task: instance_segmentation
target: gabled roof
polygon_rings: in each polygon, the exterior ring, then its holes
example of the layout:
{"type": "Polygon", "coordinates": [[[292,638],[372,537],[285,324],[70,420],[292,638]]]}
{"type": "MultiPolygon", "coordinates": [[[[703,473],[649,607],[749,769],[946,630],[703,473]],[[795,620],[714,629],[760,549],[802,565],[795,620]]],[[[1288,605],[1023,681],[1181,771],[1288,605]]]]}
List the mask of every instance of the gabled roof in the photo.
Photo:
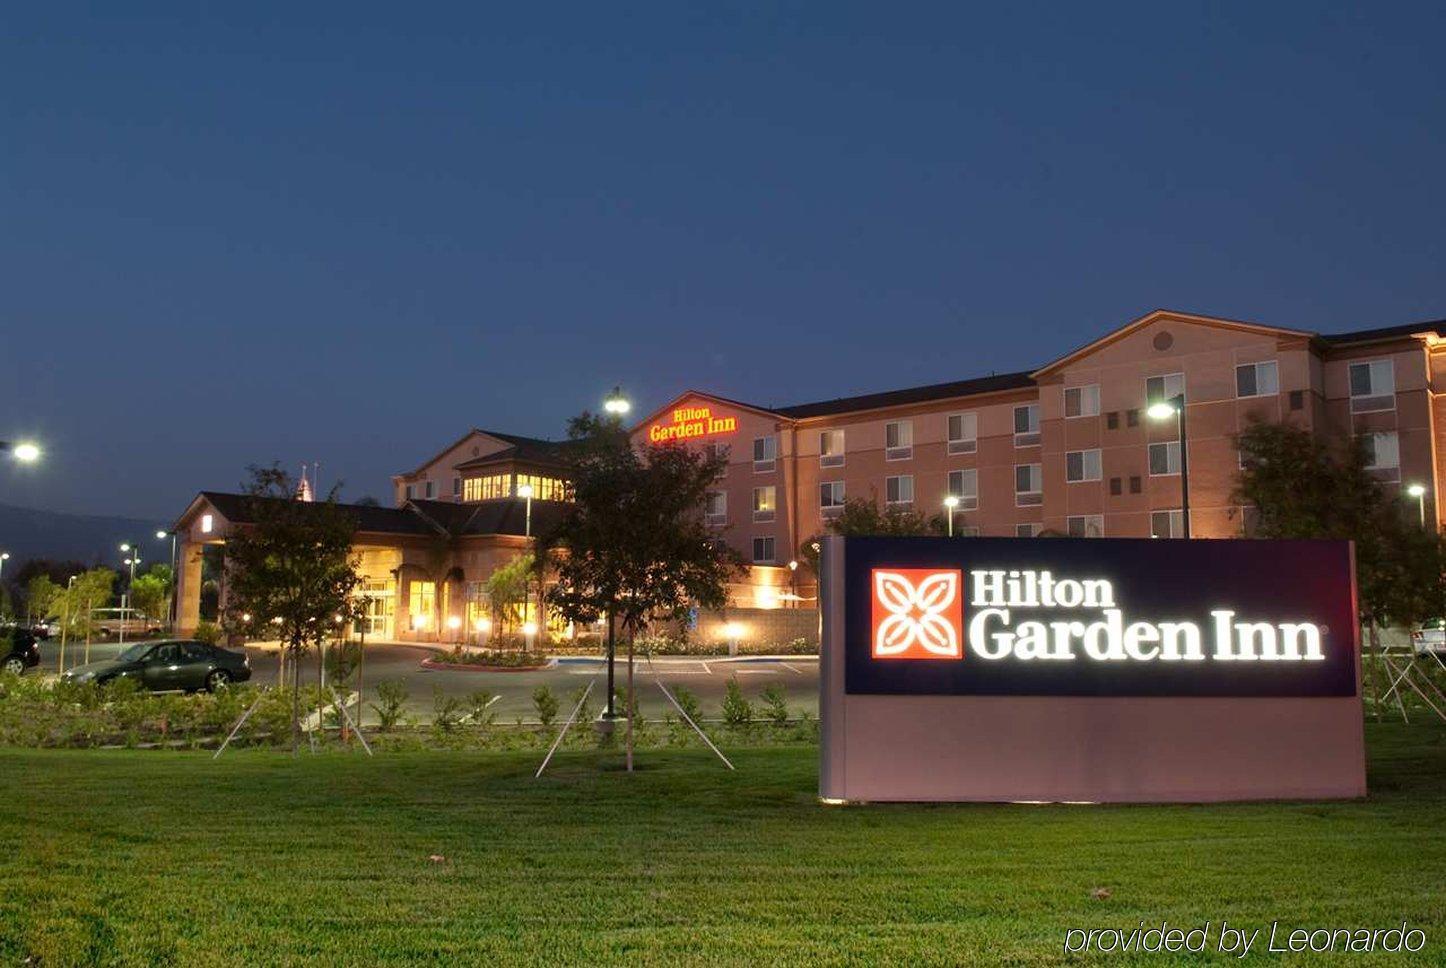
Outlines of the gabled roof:
{"type": "Polygon", "coordinates": [[[1316,335],[1312,332],[1237,320],[1160,309],[1156,309],[1052,361],[1030,374],[1036,380],[1121,339],[1146,326],[1163,319],[1167,319],[1224,329],[1268,335],[1292,336],[1310,338],[1316,335]]]}
{"type": "Polygon", "coordinates": [[[767,416],[777,417],[777,411],[703,391],[689,390],[680,394],[664,405],[659,407],[634,424],[631,432],[635,432],[686,400],[698,398],[748,410],[767,416]]]}
{"type": "Polygon", "coordinates": [[[510,445],[505,449],[470,459],[454,465],[456,469],[466,469],[501,461],[514,460],[556,465],[565,463],[569,449],[576,447],[576,442],[568,440],[556,441],[514,435],[491,431],[480,431],[510,445]]]}
{"type": "Polygon", "coordinates": [[[849,397],[777,408],[775,412],[790,419],[799,419],[919,403],[972,395],[1026,388],[1035,385],[1028,372],[1014,372],[971,379],[849,397]]]}
{"type": "MultiPolygon", "coordinates": [[[[407,509],[369,505],[341,504],[340,507],[352,517],[358,531],[372,533],[401,534],[428,534],[436,532],[426,521],[407,509]]],[[[247,524],[253,521],[252,505],[256,501],[278,501],[282,498],[256,498],[249,495],[223,492],[203,491],[172,528],[180,531],[181,522],[190,516],[198,501],[204,499],[228,521],[234,524],[247,524]]]]}
{"type": "Polygon", "coordinates": [[[1440,337],[1446,336],[1446,319],[1333,334],[1321,334],[1319,338],[1327,344],[1335,346],[1402,338],[1426,334],[1434,335],[1440,337]]]}

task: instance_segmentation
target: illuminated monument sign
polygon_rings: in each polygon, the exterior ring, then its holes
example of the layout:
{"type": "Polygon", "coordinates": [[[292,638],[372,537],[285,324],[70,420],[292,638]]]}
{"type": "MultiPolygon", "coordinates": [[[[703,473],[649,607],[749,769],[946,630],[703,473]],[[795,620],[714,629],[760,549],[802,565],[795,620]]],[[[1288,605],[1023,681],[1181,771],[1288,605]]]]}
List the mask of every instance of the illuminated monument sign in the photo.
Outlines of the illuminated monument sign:
{"type": "Polygon", "coordinates": [[[653,443],[717,436],[736,433],[738,428],[737,417],[714,415],[711,406],[688,406],[675,408],[666,421],[661,420],[648,427],[648,440],[653,443]]]}
{"type": "Polygon", "coordinates": [[[1351,546],[1344,542],[1219,540],[827,538],[821,577],[824,638],[821,683],[824,747],[823,794],[846,799],[1219,799],[1297,796],[1352,796],[1364,793],[1357,624],[1351,546]]]}

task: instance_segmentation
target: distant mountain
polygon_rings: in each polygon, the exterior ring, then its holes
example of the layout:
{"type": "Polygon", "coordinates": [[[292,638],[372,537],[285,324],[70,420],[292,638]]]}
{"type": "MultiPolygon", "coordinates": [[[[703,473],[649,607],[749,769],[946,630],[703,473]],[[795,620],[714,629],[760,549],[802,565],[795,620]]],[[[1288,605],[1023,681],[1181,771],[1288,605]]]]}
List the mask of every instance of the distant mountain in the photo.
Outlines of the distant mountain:
{"type": "Polygon", "coordinates": [[[0,504],[0,552],[8,552],[11,557],[5,564],[6,572],[32,558],[77,560],[87,564],[98,562],[115,568],[120,558],[118,544],[127,541],[143,542],[142,560],[164,561],[169,559],[170,543],[157,540],[154,535],[160,526],[156,521],[113,516],[81,515],[24,508],[0,504]]]}

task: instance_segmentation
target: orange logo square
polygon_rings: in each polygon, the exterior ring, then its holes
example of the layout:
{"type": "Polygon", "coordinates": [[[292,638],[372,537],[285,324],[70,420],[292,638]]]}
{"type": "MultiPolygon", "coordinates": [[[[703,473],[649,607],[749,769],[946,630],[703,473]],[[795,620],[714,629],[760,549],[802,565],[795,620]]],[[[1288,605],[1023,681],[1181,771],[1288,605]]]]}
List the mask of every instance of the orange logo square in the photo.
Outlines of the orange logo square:
{"type": "Polygon", "coordinates": [[[962,573],[958,570],[914,569],[872,569],[872,631],[871,654],[875,659],[963,659],[962,573]]]}

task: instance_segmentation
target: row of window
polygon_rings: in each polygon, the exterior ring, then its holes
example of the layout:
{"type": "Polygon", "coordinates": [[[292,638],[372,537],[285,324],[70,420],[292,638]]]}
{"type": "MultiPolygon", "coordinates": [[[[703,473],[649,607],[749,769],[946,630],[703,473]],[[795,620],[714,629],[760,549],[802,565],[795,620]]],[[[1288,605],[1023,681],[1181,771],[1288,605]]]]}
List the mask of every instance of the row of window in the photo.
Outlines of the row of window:
{"type": "MultiPolygon", "coordinates": [[[[530,486],[532,490],[531,498],[542,500],[570,500],[568,484],[564,479],[531,474],[509,474],[505,473],[471,478],[454,477],[452,481],[452,497],[467,502],[496,499],[516,496],[523,486],[530,486]]],[[[415,500],[420,496],[425,499],[432,499],[436,497],[435,481],[427,480],[420,484],[408,483],[405,487],[406,500],[415,500]]]]}

